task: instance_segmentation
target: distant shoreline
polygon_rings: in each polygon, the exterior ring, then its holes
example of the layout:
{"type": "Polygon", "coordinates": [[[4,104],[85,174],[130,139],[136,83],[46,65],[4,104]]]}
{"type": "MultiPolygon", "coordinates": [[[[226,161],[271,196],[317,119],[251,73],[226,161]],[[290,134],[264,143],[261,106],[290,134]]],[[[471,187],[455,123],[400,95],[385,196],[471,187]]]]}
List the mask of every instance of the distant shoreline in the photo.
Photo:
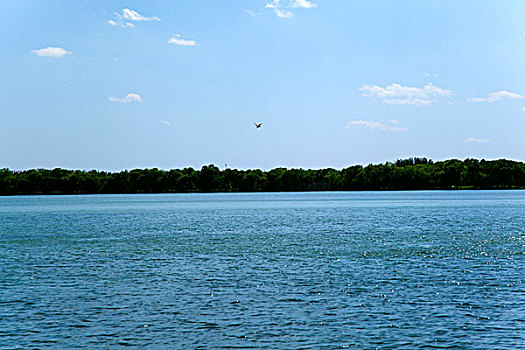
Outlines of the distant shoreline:
{"type": "Polygon", "coordinates": [[[37,169],[18,171],[7,169],[0,169],[0,196],[19,195],[61,195],[94,194],[187,193],[237,193],[282,192],[361,191],[460,190],[498,190],[525,189],[525,163],[503,159],[491,161],[472,159],[460,160],[456,159],[434,162],[425,158],[408,158],[382,164],[356,165],[339,170],[330,168],[320,169],[296,169],[278,168],[266,171],[256,169],[252,170],[220,169],[214,165],[205,165],[199,171],[192,168],[161,170],[155,168],[127,170],[119,172],[69,170],[57,168],[53,169],[37,169]]]}
{"type": "Polygon", "coordinates": [[[515,188],[478,188],[474,189],[470,188],[448,189],[424,189],[402,190],[322,190],[300,191],[260,191],[244,192],[240,191],[234,192],[223,192],[219,191],[213,192],[145,192],[119,193],[44,193],[18,194],[0,195],[0,198],[5,197],[50,197],[73,196],[101,196],[124,195],[173,195],[212,194],[219,194],[274,194],[313,193],[364,193],[362,192],[373,193],[400,192],[459,192],[472,191],[476,192],[487,191],[501,192],[506,191],[525,191],[525,187],[517,187],[515,188]]]}

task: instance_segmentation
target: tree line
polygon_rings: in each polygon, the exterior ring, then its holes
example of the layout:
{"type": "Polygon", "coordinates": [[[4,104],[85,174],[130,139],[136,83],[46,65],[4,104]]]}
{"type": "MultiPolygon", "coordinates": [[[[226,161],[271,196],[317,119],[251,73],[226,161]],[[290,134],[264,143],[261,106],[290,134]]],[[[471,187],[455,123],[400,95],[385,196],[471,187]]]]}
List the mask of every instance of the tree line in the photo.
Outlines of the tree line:
{"type": "Polygon", "coordinates": [[[525,188],[525,163],[502,159],[492,161],[472,159],[459,160],[455,159],[435,162],[425,158],[408,158],[382,164],[356,165],[339,170],[331,168],[317,170],[313,169],[278,168],[267,171],[227,169],[221,170],[216,165],[205,165],[199,171],[190,167],[182,169],[160,170],[156,168],[127,170],[119,172],[68,170],[59,168],[16,171],[5,168],[0,170],[0,195],[69,194],[165,193],[212,192],[264,192],[315,191],[435,190],[464,189],[514,189],[525,188]]]}

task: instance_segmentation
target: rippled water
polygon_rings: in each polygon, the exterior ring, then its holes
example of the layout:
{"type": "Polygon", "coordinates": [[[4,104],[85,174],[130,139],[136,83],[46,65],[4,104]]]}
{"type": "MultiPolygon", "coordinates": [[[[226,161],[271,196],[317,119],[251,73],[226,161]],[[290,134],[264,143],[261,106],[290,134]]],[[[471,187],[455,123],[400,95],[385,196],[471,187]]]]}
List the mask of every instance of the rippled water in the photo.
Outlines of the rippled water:
{"type": "Polygon", "coordinates": [[[525,348],[525,191],[407,192],[129,195],[0,197],[0,348],[117,348],[121,347],[190,349],[201,348],[277,348],[332,349],[343,348],[390,349],[401,348],[514,349],[525,348]]]}

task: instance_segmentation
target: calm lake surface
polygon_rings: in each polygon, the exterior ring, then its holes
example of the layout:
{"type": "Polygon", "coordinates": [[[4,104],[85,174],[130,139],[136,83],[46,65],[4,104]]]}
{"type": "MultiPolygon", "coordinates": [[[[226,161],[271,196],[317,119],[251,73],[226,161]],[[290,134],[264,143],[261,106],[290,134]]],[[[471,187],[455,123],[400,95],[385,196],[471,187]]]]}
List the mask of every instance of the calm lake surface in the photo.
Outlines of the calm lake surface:
{"type": "Polygon", "coordinates": [[[220,348],[391,349],[445,348],[450,349],[525,349],[525,191],[437,191],[433,192],[391,192],[119,195],[0,197],[0,348],[131,348],[214,349],[220,348]]]}

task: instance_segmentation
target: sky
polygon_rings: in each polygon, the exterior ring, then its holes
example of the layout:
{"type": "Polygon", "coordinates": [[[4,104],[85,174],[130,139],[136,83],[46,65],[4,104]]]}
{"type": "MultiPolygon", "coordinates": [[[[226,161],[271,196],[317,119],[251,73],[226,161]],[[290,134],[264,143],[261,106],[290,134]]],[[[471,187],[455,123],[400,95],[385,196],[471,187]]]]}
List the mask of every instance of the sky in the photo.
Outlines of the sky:
{"type": "Polygon", "coordinates": [[[525,160],[525,2],[472,0],[368,0],[364,1],[332,0],[181,0],[177,1],[99,0],[1,0],[0,19],[0,168],[22,169],[39,168],[97,169],[112,171],[139,168],[199,168],[206,164],[239,169],[287,167],[308,168],[342,168],[356,164],[380,163],[413,156],[427,157],[434,160],[476,158],[525,160]],[[257,130],[253,122],[263,123],[257,130]]]}

